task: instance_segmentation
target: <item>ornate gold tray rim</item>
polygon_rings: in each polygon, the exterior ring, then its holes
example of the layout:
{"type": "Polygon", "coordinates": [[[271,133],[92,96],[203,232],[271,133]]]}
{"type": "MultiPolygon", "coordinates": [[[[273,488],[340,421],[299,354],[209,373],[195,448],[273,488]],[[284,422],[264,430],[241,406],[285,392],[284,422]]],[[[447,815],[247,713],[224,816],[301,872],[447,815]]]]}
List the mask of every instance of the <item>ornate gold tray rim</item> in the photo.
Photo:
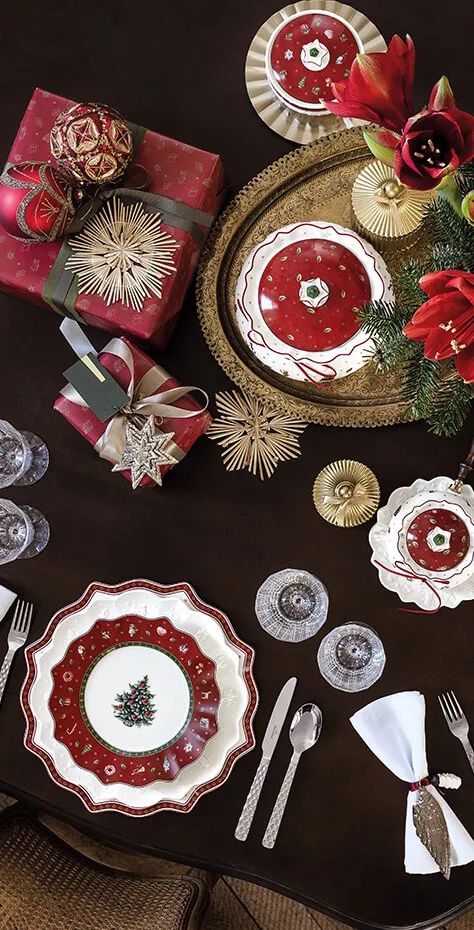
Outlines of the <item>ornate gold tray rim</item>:
{"type": "Polygon", "coordinates": [[[309,399],[301,383],[291,381],[292,393],[286,392],[278,382],[279,376],[250,356],[247,363],[240,355],[246,348],[229,324],[224,291],[226,277],[234,255],[245,234],[268,204],[294,185],[296,178],[303,181],[305,174],[313,176],[328,168],[358,160],[369,155],[360,129],[354,128],[331,134],[308,145],[297,148],[273,162],[244,186],[237,194],[214,224],[203,250],[196,278],[196,297],[199,322],[208,347],[220,366],[232,381],[251,395],[260,397],[288,414],[309,422],[350,427],[372,427],[407,422],[406,405],[398,399],[379,403],[375,397],[371,406],[363,406],[360,401],[326,404],[319,398],[309,399]]]}

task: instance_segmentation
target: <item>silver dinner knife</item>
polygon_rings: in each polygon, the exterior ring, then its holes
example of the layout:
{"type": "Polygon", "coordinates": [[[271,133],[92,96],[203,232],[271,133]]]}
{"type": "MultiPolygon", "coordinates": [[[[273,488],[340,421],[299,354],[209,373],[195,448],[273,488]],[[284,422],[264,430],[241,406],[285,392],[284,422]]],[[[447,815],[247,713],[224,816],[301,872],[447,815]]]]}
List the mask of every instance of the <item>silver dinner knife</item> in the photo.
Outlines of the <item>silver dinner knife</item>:
{"type": "Polygon", "coordinates": [[[292,677],[284,685],[277,699],[270,717],[262,743],[262,756],[246,800],[234,834],[237,840],[246,841],[249,832],[270,762],[281,732],[295,689],[297,681],[296,677],[292,677]]]}

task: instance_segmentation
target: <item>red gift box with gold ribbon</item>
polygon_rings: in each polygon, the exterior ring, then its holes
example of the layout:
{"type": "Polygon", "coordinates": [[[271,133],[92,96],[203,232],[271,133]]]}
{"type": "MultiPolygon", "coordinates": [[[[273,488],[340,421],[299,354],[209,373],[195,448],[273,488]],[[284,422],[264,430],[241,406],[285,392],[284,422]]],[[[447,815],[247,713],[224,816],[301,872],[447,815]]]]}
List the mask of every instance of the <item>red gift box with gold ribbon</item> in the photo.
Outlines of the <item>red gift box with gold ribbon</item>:
{"type": "MultiPolygon", "coordinates": [[[[187,289],[195,270],[206,234],[221,205],[225,183],[222,163],[219,156],[203,151],[150,130],[137,133],[132,166],[139,166],[146,179],[146,191],[137,193],[147,211],[146,199],[161,219],[160,228],[164,245],[174,243],[164,262],[171,266],[160,279],[161,296],[146,296],[140,310],[120,299],[108,300],[111,295],[101,296],[97,293],[77,293],[77,286],[72,298],[73,314],[91,325],[117,335],[125,334],[163,349],[169,340],[187,289]]],[[[23,299],[70,314],[67,300],[62,303],[60,269],[64,239],[45,242],[25,242],[15,238],[0,225],[0,288],[23,299]]],[[[59,114],[72,105],[73,101],[37,88],[29,102],[6,163],[15,166],[25,162],[54,162],[50,147],[50,132],[59,114]]],[[[98,212],[111,207],[110,202],[98,212]]]]}

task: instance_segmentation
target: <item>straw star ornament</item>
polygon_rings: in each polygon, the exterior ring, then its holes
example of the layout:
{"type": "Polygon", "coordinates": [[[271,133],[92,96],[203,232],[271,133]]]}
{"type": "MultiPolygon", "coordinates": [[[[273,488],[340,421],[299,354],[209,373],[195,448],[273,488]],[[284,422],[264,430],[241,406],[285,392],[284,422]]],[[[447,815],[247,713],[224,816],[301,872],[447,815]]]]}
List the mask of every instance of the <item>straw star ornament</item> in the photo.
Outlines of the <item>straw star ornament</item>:
{"type": "Polygon", "coordinates": [[[298,436],[305,428],[307,424],[284,414],[267,405],[264,401],[250,397],[243,392],[232,391],[216,394],[216,404],[220,417],[215,419],[207,431],[207,435],[218,442],[223,449],[222,458],[228,471],[245,469],[263,479],[271,476],[280,462],[298,457],[301,453],[298,436]]]}
{"type": "Polygon", "coordinates": [[[87,223],[79,234],[69,240],[71,254],[65,267],[77,275],[80,293],[96,294],[103,298],[108,306],[118,301],[139,311],[143,308],[144,299],[154,295],[161,299],[163,279],[176,271],[173,255],[180,245],[175,239],[161,228],[161,215],[147,212],[141,203],[125,204],[115,196],[87,223]]]}

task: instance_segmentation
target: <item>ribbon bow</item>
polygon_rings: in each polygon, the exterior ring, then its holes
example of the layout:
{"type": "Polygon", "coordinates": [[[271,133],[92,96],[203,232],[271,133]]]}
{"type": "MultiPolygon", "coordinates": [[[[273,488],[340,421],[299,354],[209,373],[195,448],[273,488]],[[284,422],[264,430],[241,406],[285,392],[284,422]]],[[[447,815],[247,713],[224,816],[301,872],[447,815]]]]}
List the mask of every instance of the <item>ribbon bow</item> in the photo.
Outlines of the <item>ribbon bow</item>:
{"type": "MultiPolygon", "coordinates": [[[[112,338],[102,351],[113,355],[122,360],[128,368],[130,379],[127,387],[128,403],[110,419],[103,434],[94,446],[100,457],[114,464],[118,463],[122,457],[125,445],[128,421],[138,417],[145,418],[151,416],[162,422],[167,418],[180,419],[191,418],[200,415],[206,410],[209,400],[208,395],[202,389],[192,386],[180,386],[162,391],[158,390],[170,377],[155,364],[136,385],[135,380],[135,369],[133,356],[128,346],[118,338],[112,338]],[[206,402],[196,410],[184,409],[173,404],[191,392],[198,392],[204,396],[206,402]]],[[[97,357],[97,352],[77,323],[69,319],[65,319],[59,328],[78,357],[82,358],[92,352],[97,357]]],[[[72,385],[69,384],[60,391],[67,400],[84,408],[89,406],[72,385]]],[[[184,459],[185,453],[176,443],[170,441],[167,447],[172,456],[178,460],[184,459]]]]}
{"type": "Polygon", "coordinates": [[[340,497],[335,494],[331,495],[329,494],[324,496],[324,502],[338,507],[340,511],[344,513],[352,505],[363,500],[367,500],[367,492],[363,482],[357,482],[351,495],[346,498],[340,497]]]}

